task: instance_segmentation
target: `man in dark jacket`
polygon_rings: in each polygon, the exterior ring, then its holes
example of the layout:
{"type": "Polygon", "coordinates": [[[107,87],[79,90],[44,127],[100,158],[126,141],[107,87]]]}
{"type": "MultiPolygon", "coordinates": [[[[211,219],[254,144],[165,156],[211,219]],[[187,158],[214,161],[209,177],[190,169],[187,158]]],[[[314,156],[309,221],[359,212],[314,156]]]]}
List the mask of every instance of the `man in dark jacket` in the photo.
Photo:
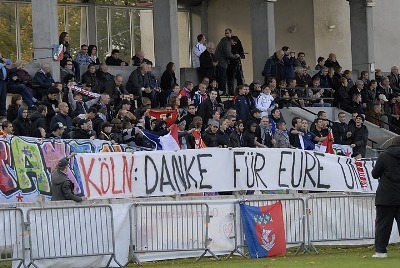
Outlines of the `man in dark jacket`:
{"type": "Polygon", "coordinates": [[[129,94],[126,90],[123,85],[123,79],[122,75],[117,74],[114,78],[114,79],[107,82],[104,86],[104,91],[100,92],[103,93],[107,94],[111,97],[110,98],[114,100],[115,106],[119,106],[118,105],[121,99],[121,95],[129,95],[129,94]]]}
{"type": "Polygon", "coordinates": [[[35,93],[35,97],[39,100],[43,97],[42,96],[46,95],[48,89],[56,84],[51,74],[51,68],[49,63],[43,63],[40,70],[36,73],[33,79],[33,80],[39,87],[40,88],[33,93],[35,93]]]}
{"type": "Polygon", "coordinates": [[[73,128],[72,120],[68,115],[69,108],[67,103],[63,102],[61,102],[58,106],[58,108],[59,112],[51,119],[50,126],[50,130],[55,128],[53,127],[59,122],[61,122],[66,128],[64,132],[62,137],[63,139],[67,139],[70,138],[69,135],[70,130],[73,128]]]}
{"type": "Polygon", "coordinates": [[[59,161],[55,170],[52,174],[51,185],[51,190],[52,196],[51,200],[53,201],[72,200],[76,202],[80,202],[86,200],[86,197],[79,197],[74,194],[74,185],[72,181],[68,177],[66,173],[68,169],[69,163],[69,159],[73,157],[74,153],[69,156],[64,158],[59,161]]]}
{"type": "Polygon", "coordinates": [[[234,95],[234,81],[236,78],[237,82],[237,86],[245,84],[244,83],[244,79],[242,67],[241,59],[245,59],[244,48],[243,48],[241,40],[236,36],[232,35],[232,31],[229,27],[225,31],[225,36],[231,37],[232,45],[231,50],[233,55],[234,54],[240,55],[240,57],[236,59],[229,62],[229,65],[227,70],[228,88],[230,95],[234,95]]]}
{"type": "Polygon", "coordinates": [[[199,105],[197,113],[198,117],[199,115],[203,120],[203,121],[205,125],[208,121],[208,120],[212,118],[213,111],[215,111],[217,107],[217,101],[216,103],[217,94],[218,94],[216,90],[212,90],[210,93],[209,97],[199,105]]]}
{"type": "Polygon", "coordinates": [[[375,254],[371,257],[378,258],[387,258],[387,247],[391,233],[393,222],[395,218],[400,232],[400,137],[396,136],[392,141],[392,145],[384,152],[379,156],[372,171],[372,175],[374,179],[379,179],[379,185],[376,192],[375,204],[376,208],[375,235],[375,254]]]}
{"type": "Polygon", "coordinates": [[[365,157],[366,152],[366,148],[368,140],[368,130],[366,126],[364,124],[364,117],[361,115],[357,115],[355,119],[355,126],[352,125],[350,128],[351,136],[352,140],[350,145],[353,149],[353,157],[365,157]]]}
{"type": "Polygon", "coordinates": [[[216,67],[218,63],[215,58],[214,53],[214,44],[210,42],[206,45],[206,50],[201,54],[199,58],[200,64],[200,76],[202,81],[205,77],[206,77],[210,79],[215,79],[216,77],[216,67]]]}
{"type": "Polygon", "coordinates": [[[40,128],[42,128],[46,130],[47,128],[46,120],[47,108],[45,105],[40,105],[37,107],[37,111],[33,112],[30,116],[32,131],[32,136],[40,138],[41,137],[40,128]]]}
{"type": "Polygon", "coordinates": [[[210,120],[210,125],[208,129],[203,132],[202,136],[203,141],[207,147],[219,147],[217,133],[219,129],[219,122],[215,120],[210,120]]]}
{"type": "MultiPolygon", "coordinates": [[[[233,54],[232,51],[232,45],[233,43],[229,35],[225,34],[227,35],[221,39],[216,48],[215,53],[215,58],[217,62],[218,60],[217,71],[217,75],[219,90],[222,90],[226,95],[227,93],[228,95],[226,83],[227,85],[227,69],[229,64],[231,60],[234,60],[240,58],[240,54],[233,54]]],[[[224,32],[227,33],[227,31],[224,32]]]]}
{"type": "Polygon", "coordinates": [[[266,61],[262,74],[265,78],[265,83],[268,83],[267,82],[270,77],[274,77],[278,83],[280,80],[285,80],[285,69],[283,59],[284,55],[284,51],[283,50],[279,50],[276,52],[266,61]]]}
{"type": "Polygon", "coordinates": [[[334,140],[336,144],[349,145],[350,141],[351,133],[348,126],[346,122],[346,114],[343,112],[339,112],[338,117],[338,121],[334,122],[332,126],[332,129],[334,140]]]}
{"type": "Polygon", "coordinates": [[[148,67],[147,63],[142,63],[139,68],[138,68],[131,73],[128,80],[126,85],[126,89],[129,93],[134,95],[138,97],[138,103],[142,103],[142,96],[148,97],[150,99],[154,102],[155,95],[155,91],[154,90],[150,88],[150,86],[147,73],[148,67]]]}
{"type": "Polygon", "coordinates": [[[90,119],[80,119],[77,125],[78,127],[74,132],[73,138],[76,139],[90,139],[91,135],[90,135],[91,133],[89,129],[89,124],[90,119]]]}

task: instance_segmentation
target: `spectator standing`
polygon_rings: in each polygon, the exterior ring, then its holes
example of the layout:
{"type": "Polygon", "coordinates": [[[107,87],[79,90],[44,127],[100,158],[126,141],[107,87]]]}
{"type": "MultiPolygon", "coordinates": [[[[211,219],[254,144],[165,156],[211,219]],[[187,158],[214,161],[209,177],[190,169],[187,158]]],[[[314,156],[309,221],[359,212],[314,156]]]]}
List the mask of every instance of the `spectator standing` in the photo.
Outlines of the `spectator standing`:
{"type": "Polygon", "coordinates": [[[343,112],[339,112],[338,117],[338,121],[334,122],[332,126],[332,131],[334,139],[335,144],[349,145],[350,143],[350,139],[352,134],[349,130],[348,124],[346,122],[346,114],[343,112]]]}
{"type": "Polygon", "coordinates": [[[272,131],[270,123],[269,118],[268,116],[263,116],[261,119],[259,126],[256,129],[255,134],[256,140],[259,144],[258,148],[259,147],[264,148],[272,148],[273,146],[276,142],[273,137],[272,131]]]}
{"type": "Polygon", "coordinates": [[[215,58],[218,63],[216,67],[217,73],[217,78],[219,88],[226,96],[234,92],[227,92],[227,84],[228,80],[227,75],[227,71],[230,61],[238,59],[241,56],[238,54],[232,54],[232,46],[233,42],[231,38],[231,32],[227,29],[225,32],[225,37],[222,38],[218,44],[215,51],[215,58]]]}
{"type": "Polygon", "coordinates": [[[237,83],[236,84],[237,86],[245,84],[244,83],[244,79],[242,66],[241,59],[245,59],[244,49],[241,40],[237,37],[239,36],[232,35],[232,29],[228,28],[226,29],[225,30],[225,36],[226,36],[230,37],[232,45],[231,47],[231,51],[233,55],[237,55],[241,56],[237,58],[232,60],[229,60],[229,64],[227,69],[227,73],[228,91],[230,95],[234,95],[234,80],[236,79],[237,83]]]}
{"type": "Polygon", "coordinates": [[[32,129],[30,120],[28,117],[28,110],[22,107],[19,107],[18,112],[18,117],[13,122],[14,135],[19,136],[31,136],[31,131],[32,129]]]}
{"type": "Polygon", "coordinates": [[[272,77],[276,80],[278,81],[285,80],[286,75],[285,74],[284,61],[283,63],[284,51],[282,50],[278,50],[266,61],[262,74],[263,75],[265,79],[265,83],[268,84],[268,80],[272,77]]]}
{"type": "MultiPolygon", "coordinates": [[[[284,51],[284,55],[282,59],[284,63],[285,75],[284,80],[287,81],[290,79],[296,78],[295,77],[294,69],[295,65],[295,60],[296,60],[295,56],[295,52],[290,50],[291,49],[287,46],[282,47],[282,49],[284,51]]],[[[278,82],[280,81],[282,80],[278,80],[278,82]]]]}
{"type": "Polygon", "coordinates": [[[218,61],[215,59],[214,50],[214,44],[211,42],[209,42],[206,47],[206,50],[200,55],[199,59],[200,65],[199,70],[201,79],[199,80],[202,80],[207,77],[209,79],[216,79],[216,66],[218,65],[218,61]]]}
{"type": "Polygon", "coordinates": [[[161,86],[161,91],[159,95],[159,101],[160,107],[164,107],[167,103],[168,96],[171,94],[173,87],[174,84],[177,84],[177,80],[175,74],[175,65],[173,62],[169,62],[166,67],[166,69],[163,73],[161,79],[160,88],[161,86]]]}
{"type": "Polygon", "coordinates": [[[40,128],[47,130],[46,118],[47,112],[47,107],[44,105],[40,105],[37,107],[37,111],[35,111],[31,114],[29,118],[30,118],[32,129],[32,136],[35,137],[41,137],[40,128]]]}
{"type": "Polygon", "coordinates": [[[80,197],[75,195],[74,190],[74,185],[72,181],[68,178],[67,173],[70,159],[76,154],[72,154],[65,158],[61,159],[58,163],[56,168],[53,172],[51,178],[52,176],[51,183],[51,190],[52,196],[51,200],[53,201],[72,200],[76,202],[80,202],[86,200],[86,197],[80,197]]]}
{"type": "Polygon", "coordinates": [[[66,127],[62,137],[63,139],[67,139],[70,138],[69,133],[72,130],[73,126],[72,119],[68,116],[69,108],[68,104],[64,102],[61,102],[58,106],[58,112],[51,120],[50,125],[50,129],[54,129],[54,126],[60,122],[66,127]]]}
{"type": "Polygon", "coordinates": [[[360,157],[365,157],[366,152],[366,148],[368,140],[368,130],[367,128],[364,124],[364,118],[363,116],[358,114],[356,117],[355,122],[355,126],[351,126],[350,129],[351,134],[352,132],[352,138],[350,146],[353,148],[353,157],[362,158],[360,157]]]}
{"type": "Polygon", "coordinates": [[[86,44],[82,44],[81,47],[81,51],[78,52],[76,56],[75,61],[80,65],[89,65],[91,62],[90,56],[88,52],[88,46],[86,44]]]}
{"type": "Polygon", "coordinates": [[[192,59],[193,67],[196,68],[197,71],[199,71],[200,65],[200,58],[201,54],[206,50],[205,42],[206,44],[206,39],[205,35],[201,34],[200,33],[197,37],[197,43],[193,46],[192,53],[192,59]]]}
{"type": "Polygon", "coordinates": [[[400,232],[400,158],[399,160],[400,152],[400,137],[395,137],[392,141],[392,145],[387,148],[384,152],[380,154],[372,171],[373,178],[379,180],[379,184],[376,193],[375,204],[376,208],[375,233],[375,254],[371,257],[378,258],[387,258],[387,248],[393,224],[393,220],[395,219],[397,223],[399,234],[400,232]]]}
{"type": "Polygon", "coordinates": [[[100,65],[100,61],[97,55],[97,52],[98,50],[96,45],[89,45],[88,47],[88,51],[90,63],[97,65],[100,65]]]}
{"type": "Polygon", "coordinates": [[[281,121],[277,123],[277,129],[273,137],[276,142],[273,146],[275,148],[291,148],[289,138],[286,127],[286,123],[282,121],[281,121]]]}

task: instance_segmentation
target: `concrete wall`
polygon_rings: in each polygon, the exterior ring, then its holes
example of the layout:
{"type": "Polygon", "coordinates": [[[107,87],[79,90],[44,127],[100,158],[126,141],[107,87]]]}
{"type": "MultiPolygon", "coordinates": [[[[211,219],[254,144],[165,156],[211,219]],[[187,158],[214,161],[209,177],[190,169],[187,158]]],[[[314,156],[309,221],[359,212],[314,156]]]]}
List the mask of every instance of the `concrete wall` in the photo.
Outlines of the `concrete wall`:
{"type": "Polygon", "coordinates": [[[340,64],[343,68],[343,70],[352,68],[351,51],[351,42],[350,38],[351,34],[350,27],[350,10],[348,2],[344,0],[313,0],[314,10],[315,51],[316,57],[322,56],[327,58],[329,53],[331,52],[335,53],[340,64]],[[334,29],[329,29],[329,26],[334,26],[334,29]]]}
{"type": "Polygon", "coordinates": [[[211,0],[208,4],[208,28],[209,33],[208,40],[214,43],[217,45],[220,40],[224,35],[224,29],[229,28],[233,29],[233,34],[238,36],[242,42],[245,51],[246,55],[246,59],[242,60],[245,80],[246,83],[251,83],[253,78],[252,58],[251,51],[251,36],[250,13],[250,5],[248,0],[211,0]]]}
{"type": "Polygon", "coordinates": [[[141,35],[141,48],[144,53],[146,58],[152,61],[156,64],[155,60],[154,49],[154,45],[153,24],[153,12],[149,10],[141,10],[140,13],[140,21],[141,29],[140,27],[141,35]]]}
{"type": "Polygon", "coordinates": [[[376,56],[375,67],[387,72],[390,72],[391,65],[400,65],[400,51],[397,46],[400,42],[400,18],[398,14],[400,10],[400,1],[396,0],[386,0],[382,1],[376,0],[375,3],[376,3],[374,15],[375,31],[374,33],[375,37],[375,58],[376,56]]]}
{"type": "Polygon", "coordinates": [[[300,52],[301,51],[306,54],[306,62],[313,70],[316,63],[316,61],[315,44],[313,8],[313,0],[296,0],[296,3],[290,0],[278,0],[275,4],[276,41],[276,49],[279,49],[284,46],[289,46],[292,51],[300,52]]]}

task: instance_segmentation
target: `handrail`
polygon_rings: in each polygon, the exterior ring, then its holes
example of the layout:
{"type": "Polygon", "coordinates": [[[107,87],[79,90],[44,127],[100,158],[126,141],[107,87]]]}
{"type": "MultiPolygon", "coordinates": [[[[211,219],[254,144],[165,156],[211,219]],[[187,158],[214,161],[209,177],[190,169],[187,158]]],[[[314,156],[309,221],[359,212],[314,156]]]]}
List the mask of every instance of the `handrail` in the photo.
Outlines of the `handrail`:
{"type": "MultiPolygon", "coordinates": [[[[379,118],[377,118],[373,116],[372,116],[369,114],[365,114],[367,118],[368,117],[369,117],[376,120],[380,123],[382,123],[389,126],[390,127],[394,128],[392,129],[400,130],[400,128],[399,127],[384,121],[379,118]]],[[[346,108],[351,107],[347,104],[343,103],[342,105],[346,108]]]]}
{"type": "MultiPolygon", "coordinates": [[[[316,116],[318,114],[314,112],[310,110],[309,110],[304,107],[299,106],[296,102],[291,102],[294,104],[299,108],[303,110],[316,116]]],[[[369,138],[368,137],[368,142],[369,140],[372,144],[371,148],[372,147],[374,150],[374,144],[378,144],[377,142],[369,138]]],[[[334,123],[335,122],[328,119],[325,119],[331,124],[332,124],[334,123]]]]}

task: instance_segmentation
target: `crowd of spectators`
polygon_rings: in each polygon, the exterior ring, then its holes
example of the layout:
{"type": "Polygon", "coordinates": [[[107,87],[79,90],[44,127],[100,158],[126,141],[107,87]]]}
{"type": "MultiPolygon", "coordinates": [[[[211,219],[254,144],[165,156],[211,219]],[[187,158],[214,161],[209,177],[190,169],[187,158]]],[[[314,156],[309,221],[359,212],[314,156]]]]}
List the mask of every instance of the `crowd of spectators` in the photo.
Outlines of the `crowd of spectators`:
{"type": "Polygon", "coordinates": [[[74,59],[70,53],[68,32],[60,33],[60,42],[63,46],[63,56],[60,62],[60,82],[55,82],[51,74],[50,64],[43,63],[40,70],[32,77],[24,69],[24,64],[20,61],[12,63],[1,57],[0,88],[1,98],[0,113],[8,118],[3,124],[3,133],[23,136],[83,139],[99,139],[139,146],[149,146],[141,130],[145,129],[159,135],[167,134],[170,126],[162,119],[155,119],[150,116],[150,109],[176,110],[180,145],[184,149],[198,148],[199,136],[207,147],[305,148],[298,137],[302,135],[315,144],[322,143],[332,130],[335,143],[346,144],[354,148],[354,156],[365,156],[365,148],[368,138],[368,131],[363,123],[365,119],[377,125],[398,133],[400,109],[400,83],[398,66],[393,66],[389,76],[383,76],[377,69],[376,80],[369,80],[368,72],[362,71],[358,80],[353,81],[350,70],[343,71],[334,53],[330,53],[327,59],[319,57],[315,66],[316,74],[311,76],[306,72],[312,68],[306,63],[304,52],[295,53],[286,46],[274,53],[266,62],[262,74],[265,78],[264,82],[256,80],[249,85],[244,84],[240,60],[244,58],[243,48],[239,38],[232,35],[232,29],[225,29],[225,35],[217,45],[215,55],[213,42],[206,43],[205,35],[199,35],[193,50],[193,63],[197,70],[201,82],[197,85],[187,80],[182,86],[177,83],[174,62],[168,63],[159,82],[152,72],[153,63],[140,50],[132,59],[133,65],[138,66],[125,82],[121,75],[111,75],[108,71],[108,66],[127,66],[127,62],[119,58],[119,51],[115,48],[103,63],[97,56],[97,46],[83,44],[74,59]],[[331,124],[319,112],[317,120],[308,127],[308,122],[300,118],[289,119],[291,126],[287,126],[280,112],[282,108],[291,106],[308,107],[328,107],[333,105],[353,114],[353,118],[349,123],[344,122],[344,114],[340,113],[337,122],[331,124]],[[5,108],[5,94],[14,93],[10,106],[5,108]],[[87,65],[87,71],[80,75],[80,65],[87,65]],[[222,94],[235,95],[223,101],[222,94]],[[235,78],[238,86],[232,90],[235,78]],[[84,89],[77,91],[75,86],[84,89]]]}

